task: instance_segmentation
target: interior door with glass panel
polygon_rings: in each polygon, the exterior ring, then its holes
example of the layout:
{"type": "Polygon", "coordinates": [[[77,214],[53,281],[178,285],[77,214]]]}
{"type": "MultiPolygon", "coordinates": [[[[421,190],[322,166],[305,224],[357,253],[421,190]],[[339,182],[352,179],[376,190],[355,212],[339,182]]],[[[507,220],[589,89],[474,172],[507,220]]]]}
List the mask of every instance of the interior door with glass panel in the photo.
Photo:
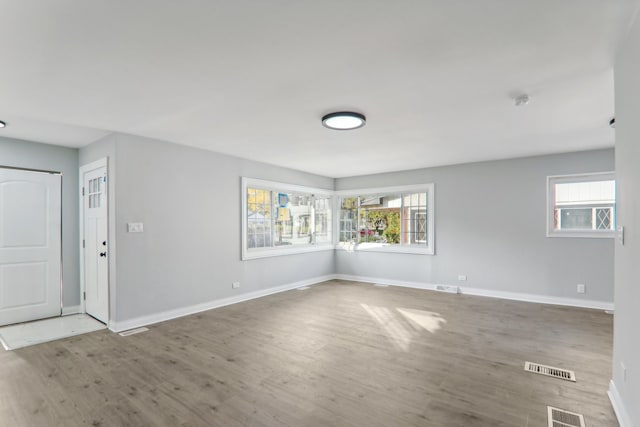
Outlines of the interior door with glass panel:
{"type": "Polygon", "coordinates": [[[53,173],[0,168],[0,325],[16,323],[61,315],[61,175],[53,173]]]}
{"type": "Polygon", "coordinates": [[[83,185],[82,209],[83,221],[83,270],[85,306],[86,313],[106,324],[108,320],[109,295],[108,286],[108,258],[109,254],[108,241],[107,179],[107,172],[106,159],[81,168],[81,174],[83,185]]]}

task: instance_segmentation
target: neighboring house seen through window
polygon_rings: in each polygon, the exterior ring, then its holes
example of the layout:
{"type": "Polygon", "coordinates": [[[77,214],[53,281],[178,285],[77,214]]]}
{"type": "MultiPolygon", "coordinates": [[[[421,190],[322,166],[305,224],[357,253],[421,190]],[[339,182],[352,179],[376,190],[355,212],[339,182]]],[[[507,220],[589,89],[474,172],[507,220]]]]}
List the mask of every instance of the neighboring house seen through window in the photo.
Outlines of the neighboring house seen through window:
{"type": "Polygon", "coordinates": [[[598,173],[566,176],[554,176],[548,177],[548,236],[553,237],[559,236],[576,237],[613,237],[615,232],[615,179],[613,173],[598,173]]]}
{"type": "Polygon", "coordinates": [[[424,254],[434,254],[434,184],[429,184],[334,192],[330,190],[313,188],[249,178],[242,178],[242,206],[243,210],[242,233],[242,260],[333,249],[362,250],[424,254]],[[339,226],[334,228],[332,224],[335,220],[339,226]]]}
{"type": "Polygon", "coordinates": [[[247,259],[293,253],[313,251],[324,245],[324,249],[331,249],[331,194],[322,190],[246,178],[243,178],[243,204],[245,214],[243,224],[243,259],[247,259]]]}

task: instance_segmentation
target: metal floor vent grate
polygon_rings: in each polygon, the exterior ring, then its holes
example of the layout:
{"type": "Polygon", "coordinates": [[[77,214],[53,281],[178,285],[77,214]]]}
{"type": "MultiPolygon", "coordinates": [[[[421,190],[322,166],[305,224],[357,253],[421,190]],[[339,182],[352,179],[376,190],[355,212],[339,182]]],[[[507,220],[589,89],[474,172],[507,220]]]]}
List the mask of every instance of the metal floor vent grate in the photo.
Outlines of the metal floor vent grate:
{"type": "Polygon", "coordinates": [[[585,423],[583,415],[571,412],[554,407],[548,406],[548,427],[585,427],[585,423]]]}
{"type": "Polygon", "coordinates": [[[567,370],[535,363],[526,361],[524,366],[525,371],[531,372],[543,375],[570,381],[576,382],[576,377],[574,371],[567,370]]]}
{"type": "Polygon", "coordinates": [[[308,290],[309,288],[309,286],[305,286],[301,287],[295,289],[301,291],[305,290],[308,290]]]}
{"type": "Polygon", "coordinates": [[[390,285],[384,284],[375,283],[374,286],[377,287],[387,287],[390,285]]]}
{"type": "Polygon", "coordinates": [[[148,331],[148,328],[144,327],[139,327],[141,328],[137,328],[126,331],[119,333],[119,335],[124,337],[148,331]]]}
{"type": "Polygon", "coordinates": [[[454,285],[448,285],[438,284],[435,286],[435,290],[437,291],[450,293],[457,294],[459,293],[459,287],[454,285]]]}

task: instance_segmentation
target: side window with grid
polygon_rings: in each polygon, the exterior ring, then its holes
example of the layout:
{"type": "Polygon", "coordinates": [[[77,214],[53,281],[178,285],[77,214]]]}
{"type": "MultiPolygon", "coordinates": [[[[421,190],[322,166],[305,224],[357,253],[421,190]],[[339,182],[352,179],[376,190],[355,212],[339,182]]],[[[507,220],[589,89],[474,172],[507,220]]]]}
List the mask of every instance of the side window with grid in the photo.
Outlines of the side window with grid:
{"type": "Polygon", "coordinates": [[[273,227],[271,215],[272,203],[272,192],[268,190],[253,188],[247,188],[247,246],[250,248],[255,248],[270,247],[272,242],[272,231],[273,227]]]}
{"type": "Polygon", "coordinates": [[[402,242],[405,244],[413,244],[426,243],[427,239],[427,234],[426,221],[427,215],[426,210],[427,206],[426,199],[426,193],[415,193],[404,195],[403,208],[403,218],[405,218],[405,227],[403,227],[403,237],[402,242]]]}
{"type": "Polygon", "coordinates": [[[358,197],[347,197],[341,199],[340,204],[341,202],[339,217],[339,242],[349,243],[354,242],[359,232],[357,223],[358,201],[358,197]]]}

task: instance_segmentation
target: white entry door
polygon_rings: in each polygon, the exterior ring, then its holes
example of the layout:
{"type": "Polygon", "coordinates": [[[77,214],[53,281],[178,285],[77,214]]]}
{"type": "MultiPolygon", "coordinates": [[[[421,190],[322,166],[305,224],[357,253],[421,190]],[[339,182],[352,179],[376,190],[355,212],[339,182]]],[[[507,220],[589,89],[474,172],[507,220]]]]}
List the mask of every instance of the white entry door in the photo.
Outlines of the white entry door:
{"type": "Polygon", "coordinates": [[[0,168],[0,325],[22,322],[61,315],[61,175],[50,173],[0,168]]]}
{"type": "Polygon", "coordinates": [[[83,244],[83,275],[85,306],[86,313],[106,324],[108,324],[109,317],[108,259],[109,255],[108,229],[107,186],[107,161],[104,159],[82,167],[80,171],[82,182],[82,208],[83,228],[82,232],[83,244]]]}

